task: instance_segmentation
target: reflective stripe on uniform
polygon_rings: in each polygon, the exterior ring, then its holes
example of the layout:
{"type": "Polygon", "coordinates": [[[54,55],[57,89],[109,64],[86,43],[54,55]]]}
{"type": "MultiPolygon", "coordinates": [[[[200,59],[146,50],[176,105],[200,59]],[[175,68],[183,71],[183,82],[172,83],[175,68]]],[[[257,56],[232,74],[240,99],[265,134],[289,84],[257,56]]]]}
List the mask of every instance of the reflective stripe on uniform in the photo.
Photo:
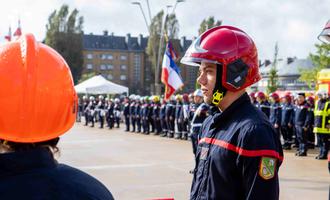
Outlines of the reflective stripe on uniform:
{"type": "Polygon", "coordinates": [[[200,139],[198,143],[203,143],[212,144],[226,149],[237,153],[237,154],[248,157],[253,157],[270,156],[278,159],[281,161],[283,161],[283,157],[277,152],[274,150],[247,150],[236,146],[225,141],[213,138],[210,138],[207,137],[200,139]]]}

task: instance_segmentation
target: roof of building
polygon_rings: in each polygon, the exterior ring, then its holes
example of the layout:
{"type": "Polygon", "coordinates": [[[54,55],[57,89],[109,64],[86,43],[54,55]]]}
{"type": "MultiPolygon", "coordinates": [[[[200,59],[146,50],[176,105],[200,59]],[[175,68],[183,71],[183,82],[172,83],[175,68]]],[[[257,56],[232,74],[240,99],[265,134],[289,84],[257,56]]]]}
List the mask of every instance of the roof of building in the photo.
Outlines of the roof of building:
{"type": "MultiPolygon", "coordinates": [[[[314,68],[312,61],[309,59],[287,58],[289,59],[284,60],[284,59],[279,60],[276,67],[278,76],[290,76],[297,75],[301,74],[300,70],[305,69],[310,69],[314,68]]],[[[267,67],[264,66],[260,67],[260,71],[261,75],[268,75],[272,67],[271,63],[270,65],[266,66],[267,67]]]]}
{"type": "MultiPolygon", "coordinates": [[[[109,35],[106,34],[102,35],[85,34],[83,37],[83,45],[84,49],[95,50],[107,50],[140,51],[144,51],[147,47],[148,41],[148,37],[143,37],[141,34],[137,37],[131,37],[130,33],[125,36],[114,36],[113,34],[109,35]]],[[[191,40],[187,40],[184,36],[180,39],[176,39],[171,42],[175,43],[179,47],[175,47],[175,49],[179,48],[180,53],[181,52],[185,52],[188,48],[192,42],[191,40]]]]}

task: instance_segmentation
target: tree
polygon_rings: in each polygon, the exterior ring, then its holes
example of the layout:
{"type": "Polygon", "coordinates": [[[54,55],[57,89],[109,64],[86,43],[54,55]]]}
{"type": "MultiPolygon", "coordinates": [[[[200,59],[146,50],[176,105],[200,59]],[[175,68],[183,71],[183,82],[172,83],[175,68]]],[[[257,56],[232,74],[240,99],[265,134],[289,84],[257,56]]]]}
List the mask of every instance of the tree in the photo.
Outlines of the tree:
{"type": "Polygon", "coordinates": [[[83,41],[82,43],[83,35],[83,24],[84,20],[82,16],[78,17],[79,11],[75,8],[70,14],[68,5],[63,4],[58,11],[54,10],[50,15],[48,19],[48,23],[46,26],[46,34],[45,43],[53,48],[62,55],[70,67],[73,77],[75,84],[80,79],[83,67],[83,41]]]}
{"type": "Polygon", "coordinates": [[[301,75],[298,79],[304,82],[312,89],[312,85],[315,85],[317,82],[317,73],[321,70],[325,68],[330,68],[330,45],[328,44],[314,44],[317,49],[316,54],[314,54],[310,53],[309,56],[314,66],[312,69],[301,69],[299,70],[301,75]]]}
{"type": "Polygon", "coordinates": [[[220,26],[222,24],[222,20],[217,20],[215,23],[215,20],[213,16],[209,16],[211,17],[205,19],[201,22],[199,30],[198,29],[199,35],[200,35],[206,31],[207,30],[216,26],[220,26]]]}
{"type": "Polygon", "coordinates": [[[278,52],[278,44],[276,41],[275,47],[274,58],[271,69],[269,73],[269,78],[267,88],[267,92],[268,94],[276,91],[278,87],[278,78],[277,71],[276,66],[277,68],[278,52]]]}

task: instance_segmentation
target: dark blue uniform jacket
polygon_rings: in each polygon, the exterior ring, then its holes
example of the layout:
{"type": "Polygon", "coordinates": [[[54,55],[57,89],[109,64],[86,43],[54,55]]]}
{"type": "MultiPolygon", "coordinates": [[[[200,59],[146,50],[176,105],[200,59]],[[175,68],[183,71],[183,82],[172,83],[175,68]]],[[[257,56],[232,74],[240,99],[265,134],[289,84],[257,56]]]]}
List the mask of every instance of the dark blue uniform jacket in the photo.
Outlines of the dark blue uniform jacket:
{"type": "Polygon", "coordinates": [[[282,107],[281,122],[281,126],[288,126],[289,122],[292,126],[293,124],[294,109],[292,105],[292,104],[283,104],[282,107]]]}
{"type": "Polygon", "coordinates": [[[283,151],[278,137],[265,115],[250,103],[249,97],[246,93],[233,103],[222,113],[216,113],[212,116],[208,117],[203,124],[201,138],[199,142],[196,157],[196,168],[194,175],[190,199],[196,199],[203,200],[207,199],[218,200],[279,200],[279,192],[278,169],[282,162],[283,158],[283,151]],[[266,159],[271,160],[275,170],[272,176],[265,177],[264,175],[269,173],[269,168],[261,168],[261,162],[266,159]]]}
{"type": "Polygon", "coordinates": [[[37,148],[37,149],[21,152],[8,153],[4,154],[0,154],[0,199],[3,200],[82,200],[113,200],[112,194],[107,189],[104,185],[94,178],[87,174],[79,170],[63,164],[59,164],[53,159],[53,155],[45,148],[37,148]]]}
{"type": "Polygon", "coordinates": [[[269,119],[271,124],[274,125],[276,124],[280,126],[281,124],[281,122],[282,108],[280,104],[276,102],[277,103],[272,103],[270,107],[270,115],[269,119]]]}

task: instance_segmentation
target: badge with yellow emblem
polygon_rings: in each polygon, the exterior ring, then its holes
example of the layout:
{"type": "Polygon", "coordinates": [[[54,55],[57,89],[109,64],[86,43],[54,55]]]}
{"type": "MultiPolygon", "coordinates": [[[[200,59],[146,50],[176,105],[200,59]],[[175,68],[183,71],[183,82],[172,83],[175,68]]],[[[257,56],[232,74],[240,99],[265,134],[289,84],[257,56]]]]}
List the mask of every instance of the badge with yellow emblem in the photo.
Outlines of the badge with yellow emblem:
{"type": "Polygon", "coordinates": [[[277,159],[268,157],[262,157],[261,159],[259,171],[259,175],[264,179],[267,180],[273,178],[275,174],[277,159]]]}

